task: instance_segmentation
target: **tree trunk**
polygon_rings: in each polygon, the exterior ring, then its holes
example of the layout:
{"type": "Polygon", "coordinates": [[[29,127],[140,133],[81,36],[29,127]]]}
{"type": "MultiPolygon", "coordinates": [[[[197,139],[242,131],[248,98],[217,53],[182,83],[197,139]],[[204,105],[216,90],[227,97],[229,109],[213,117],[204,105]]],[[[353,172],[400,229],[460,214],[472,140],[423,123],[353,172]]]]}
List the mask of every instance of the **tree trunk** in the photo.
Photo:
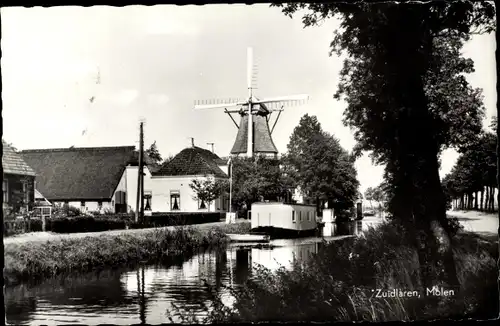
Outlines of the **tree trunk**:
{"type": "Polygon", "coordinates": [[[488,202],[487,204],[488,210],[486,211],[491,212],[491,187],[489,186],[487,187],[486,187],[488,194],[488,202]]]}
{"type": "Polygon", "coordinates": [[[478,210],[478,201],[479,193],[477,190],[474,194],[474,209],[477,210],[478,210]]]}
{"type": "Polygon", "coordinates": [[[493,212],[494,210],[494,197],[495,187],[490,187],[490,211],[493,212]]]}
{"type": "Polygon", "coordinates": [[[480,195],[481,193],[480,202],[480,211],[483,211],[484,195],[484,186],[481,190],[480,195]]]}
{"type": "Polygon", "coordinates": [[[485,196],[484,209],[487,213],[489,210],[489,189],[487,185],[485,188],[485,196]]]}
{"type": "Polygon", "coordinates": [[[433,52],[433,37],[421,23],[422,18],[402,6],[402,9],[390,13],[387,19],[401,27],[396,30],[389,30],[384,44],[385,50],[383,55],[391,62],[382,71],[387,74],[388,87],[393,87],[394,102],[401,108],[397,114],[396,137],[397,141],[391,150],[392,156],[388,162],[388,168],[393,169],[396,189],[400,193],[394,202],[401,201],[399,209],[402,216],[398,216],[408,226],[418,253],[420,277],[423,289],[445,284],[449,288],[458,289],[458,282],[451,244],[450,237],[447,231],[446,200],[440,180],[438,156],[439,150],[436,140],[436,130],[428,127],[435,126],[435,122],[429,111],[422,76],[427,73],[433,52]],[[408,66],[408,58],[411,54],[412,64],[408,66]]]}

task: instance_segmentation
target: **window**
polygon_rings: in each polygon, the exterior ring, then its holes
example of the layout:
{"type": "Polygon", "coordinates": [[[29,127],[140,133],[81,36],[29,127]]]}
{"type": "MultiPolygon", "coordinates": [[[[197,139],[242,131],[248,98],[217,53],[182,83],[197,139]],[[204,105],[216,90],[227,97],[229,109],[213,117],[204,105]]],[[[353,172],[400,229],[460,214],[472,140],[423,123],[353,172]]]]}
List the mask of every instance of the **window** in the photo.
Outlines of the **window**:
{"type": "Polygon", "coordinates": [[[102,201],[98,201],[98,210],[102,210],[102,201]]]}
{"type": "Polygon", "coordinates": [[[82,211],[86,211],[85,201],[81,201],[80,206],[80,210],[82,211]]]}
{"type": "Polygon", "coordinates": [[[152,192],[150,191],[146,191],[144,195],[144,210],[147,211],[151,211],[152,209],[152,192]]]}
{"type": "Polygon", "coordinates": [[[296,211],[292,211],[292,222],[295,223],[296,223],[295,212],[296,211]]]}
{"type": "Polygon", "coordinates": [[[307,220],[310,221],[311,220],[310,213],[312,212],[308,211],[307,214],[307,220]]]}
{"type": "Polygon", "coordinates": [[[3,203],[8,203],[9,196],[8,195],[8,180],[3,180],[3,203]]]}
{"type": "Polygon", "coordinates": [[[299,220],[301,223],[302,220],[302,216],[301,211],[297,212],[299,213],[299,220]]]}
{"type": "Polygon", "coordinates": [[[180,210],[180,191],[171,191],[170,196],[170,204],[171,210],[180,210]]]}

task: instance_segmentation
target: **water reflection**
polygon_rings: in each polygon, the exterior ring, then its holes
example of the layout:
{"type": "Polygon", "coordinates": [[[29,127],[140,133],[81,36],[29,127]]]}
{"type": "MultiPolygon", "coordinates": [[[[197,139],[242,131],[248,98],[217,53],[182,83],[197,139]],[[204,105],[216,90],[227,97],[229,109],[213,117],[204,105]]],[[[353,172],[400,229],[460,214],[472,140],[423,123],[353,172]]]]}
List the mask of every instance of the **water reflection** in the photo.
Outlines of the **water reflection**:
{"type": "MultiPolygon", "coordinates": [[[[300,261],[304,261],[320,250],[322,238],[313,238],[272,240],[269,245],[264,246],[232,245],[226,249],[201,252],[190,258],[177,258],[156,266],[138,266],[132,269],[118,269],[82,275],[73,275],[51,279],[36,285],[23,284],[5,289],[5,304],[7,323],[12,324],[49,324],[72,323],[95,324],[157,324],[170,322],[170,316],[174,322],[182,321],[172,312],[190,313],[202,316],[211,302],[211,296],[203,285],[205,280],[214,286],[215,290],[227,294],[226,286],[239,286],[252,276],[252,266],[259,264],[272,270],[282,267],[292,268],[293,257],[300,261]]],[[[344,225],[327,223],[323,230],[323,237],[328,240],[333,240],[337,235],[358,234],[366,229],[365,222],[357,222],[344,225]]]]}

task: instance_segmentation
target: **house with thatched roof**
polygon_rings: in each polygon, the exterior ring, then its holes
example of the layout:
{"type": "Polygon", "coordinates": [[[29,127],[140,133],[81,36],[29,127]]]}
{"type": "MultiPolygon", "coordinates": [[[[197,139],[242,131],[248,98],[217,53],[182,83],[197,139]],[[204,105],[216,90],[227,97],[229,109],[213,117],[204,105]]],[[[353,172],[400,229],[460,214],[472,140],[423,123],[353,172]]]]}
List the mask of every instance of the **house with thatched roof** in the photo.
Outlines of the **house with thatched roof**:
{"type": "MultiPolygon", "coordinates": [[[[24,150],[20,152],[22,158],[37,172],[36,188],[44,197],[47,201],[59,206],[65,204],[90,212],[130,212],[135,202],[137,180],[138,166],[138,155],[134,146],[119,146],[117,147],[95,147],[42,149],[24,150]]],[[[144,172],[148,175],[147,167],[144,172]]]]}
{"type": "Polygon", "coordinates": [[[153,208],[153,212],[194,212],[201,211],[224,212],[228,210],[229,204],[229,197],[226,193],[210,204],[201,202],[195,199],[195,194],[190,185],[194,179],[201,180],[205,180],[209,178],[213,180],[228,180],[227,160],[222,159],[214,153],[208,150],[199,147],[193,146],[186,148],[180,152],[171,160],[163,165],[151,175],[151,204],[153,208]]]}
{"type": "Polygon", "coordinates": [[[14,148],[2,140],[2,151],[3,189],[3,209],[11,208],[14,212],[18,212],[23,209],[29,209],[29,205],[34,203],[34,185],[36,173],[31,167],[14,148]]]}

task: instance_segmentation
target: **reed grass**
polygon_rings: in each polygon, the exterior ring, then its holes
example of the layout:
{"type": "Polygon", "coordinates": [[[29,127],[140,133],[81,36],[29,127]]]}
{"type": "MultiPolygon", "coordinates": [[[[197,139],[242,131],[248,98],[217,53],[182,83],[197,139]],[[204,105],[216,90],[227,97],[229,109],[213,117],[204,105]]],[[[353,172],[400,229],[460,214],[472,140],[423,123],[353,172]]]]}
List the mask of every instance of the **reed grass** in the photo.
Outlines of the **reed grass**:
{"type": "Polygon", "coordinates": [[[90,237],[41,242],[9,243],[4,246],[4,280],[7,287],[21,282],[64,273],[81,272],[110,267],[115,267],[142,262],[156,262],[171,256],[192,254],[195,250],[226,245],[228,241],[226,234],[231,233],[244,233],[250,230],[250,222],[207,227],[198,225],[168,229],[163,228],[141,233],[126,233],[115,235],[104,235],[97,237],[90,237]]]}
{"type": "Polygon", "coordinates": [[[370,229],[364,236],[325,244],[324,249],[312,256],[310,260],[302,263],[295,261],[292,270],[280,269],[274,273],[260,265],[253,272],[254,277],[248,280],[242,289],[232,290],[232,294],[235,298],[235,304],[232,308],[222,305],[220,299],[205,321],[212,323],[216,322],[303,321],[375,321],[402,321],[457,318],[497,318],[499,302],[498,300],[496,259],[498,259],[498,240],[492,237],[488,239],[473,234],[462,232],[456,235],[453,242],[456,267],[461,287],[454,296],[446,297],[427,296],[420,283],[418,256],[414,249],[405,241],[398,226],[387,223],[375,229],[370,229]],[[391,297],[375,298],[373,289],[417,291],[421,297],[391,297]]]}

